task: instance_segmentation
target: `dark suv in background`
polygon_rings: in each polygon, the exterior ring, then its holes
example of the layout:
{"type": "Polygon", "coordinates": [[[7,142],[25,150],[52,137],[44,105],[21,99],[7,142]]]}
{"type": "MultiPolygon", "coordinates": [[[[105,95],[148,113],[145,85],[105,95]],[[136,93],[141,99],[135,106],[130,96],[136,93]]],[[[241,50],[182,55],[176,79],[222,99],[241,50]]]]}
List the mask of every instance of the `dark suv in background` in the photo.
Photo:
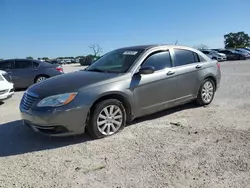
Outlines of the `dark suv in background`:
{"type": "Polygon", "coordinates": [[[0,70],[3,70],[9,73],[12,78],[12,81],[14,84],[15,89],[20,88],[27,88],[31,85],[35,83],[40,82],[48,78],[63,74],[63,68],[60,66],[53,64],[45,62],[35,60],[21,59],[10,59],[6,60],[0,61],[0,70]]]}

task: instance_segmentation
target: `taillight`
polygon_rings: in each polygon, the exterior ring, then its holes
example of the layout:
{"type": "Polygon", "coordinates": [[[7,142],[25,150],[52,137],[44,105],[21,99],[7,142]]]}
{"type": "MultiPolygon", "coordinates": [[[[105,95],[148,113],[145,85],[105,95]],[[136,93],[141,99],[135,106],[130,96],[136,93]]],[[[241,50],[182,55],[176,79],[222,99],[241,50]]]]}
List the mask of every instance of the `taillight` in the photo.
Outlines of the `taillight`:
{"type": "Polygon", "coordinates": [[[220,71],[220,65],[221,64],[217,63],[217,67],[220,71]]]}
{"type": "Polygon", "coordinates": [[[63,68],[61,67],[56,67],[56,70],[62,73],[63,73],[63,68]]]}

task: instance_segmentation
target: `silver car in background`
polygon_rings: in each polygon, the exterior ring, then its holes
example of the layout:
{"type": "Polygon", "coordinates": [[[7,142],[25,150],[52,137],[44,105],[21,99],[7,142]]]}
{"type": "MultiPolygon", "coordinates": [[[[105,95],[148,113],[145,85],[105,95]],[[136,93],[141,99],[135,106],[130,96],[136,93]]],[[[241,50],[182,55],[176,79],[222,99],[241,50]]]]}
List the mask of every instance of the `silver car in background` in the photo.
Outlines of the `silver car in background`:
{"type": "Polygon", "coordinates": [[[206,49],[208,50],[200,50],[210,58],[213,60],[221,61],[225,61],[227,60],[227,56],[225,54],[217,52],[218,51],[212,50],[206,49]]]}
{"type": "Polygon", "coordinates": [[[146,45],[142,46],[135,46],[117,49],[106,54],[84,70],[58,76],[49,79],[31,86],[25,93],[20,104],[20,110],[24,124],[30,127],[35,131],[44,134],[54,136],[65,136],[85,133],[85,128],[94,138],[100,138],[112,135],[124,128],[127,122],[130,122],[136,118],[147,115],[166,109],[193,101],[195,101],[200,105],[207,105],[211,103],[214,97],[216,91],[220,84],[221,77],[220,66],[216,60],[212,60],[198,50],[189,47],[181,46],[159,45],[146,45]]]}

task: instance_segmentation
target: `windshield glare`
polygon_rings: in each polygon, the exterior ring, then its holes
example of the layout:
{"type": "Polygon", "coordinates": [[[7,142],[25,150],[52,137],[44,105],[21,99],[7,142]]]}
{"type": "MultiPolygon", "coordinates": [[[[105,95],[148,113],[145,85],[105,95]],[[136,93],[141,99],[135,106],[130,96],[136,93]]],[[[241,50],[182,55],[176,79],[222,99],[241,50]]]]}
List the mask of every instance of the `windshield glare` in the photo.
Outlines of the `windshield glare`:
{"type": "Polygon", "coordinates": [[[142,53],[145,50],[139,49],[132,49],[134,50],[126,49],[119,49],[110,52],[103,56],[87,68],[84,70],[91,71],[101,72],[116,73],[125,73],[131,66],[135,61],[142,53]]]}

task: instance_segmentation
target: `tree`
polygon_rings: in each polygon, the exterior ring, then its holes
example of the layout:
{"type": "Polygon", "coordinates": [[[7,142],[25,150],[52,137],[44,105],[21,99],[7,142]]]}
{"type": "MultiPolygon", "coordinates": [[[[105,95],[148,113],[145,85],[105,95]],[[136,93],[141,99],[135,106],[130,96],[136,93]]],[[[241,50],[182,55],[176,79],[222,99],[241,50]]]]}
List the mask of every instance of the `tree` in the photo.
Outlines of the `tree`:
{"type": "Polygon", "coordinates": [[[225,48],[235,48],[246,47],[250,46],[250,36],[242,31],[241,32],[233,33],[231,32],[225,35],[224,36],[224,40],[225,48]]]}
{"type": "Polygon", "coordinates": [[[93,45],[88,46],[93,50],[93,54],[95,57],[98,56],[100,55],[98,54],[102,52],[102,48],[97,44],[93,44],[93,45]]]}
{"type": "Polygon", "coordinates": [[[197,46],[195,46],[193,47],[199,50],[209,49],[208,48],[208,46],[203,44],[201,44],[197,46]]]}
{"type": "Polygon", "coordinates": [[[42,60],[46,61],[50,59],[48,57],[44,57],[43,56],[42,60]]]}
{"type": "Polygon", "coordinates": [[[33,57],[29,56],[25,58],[28,59],[33,60],[33,57]]]}

